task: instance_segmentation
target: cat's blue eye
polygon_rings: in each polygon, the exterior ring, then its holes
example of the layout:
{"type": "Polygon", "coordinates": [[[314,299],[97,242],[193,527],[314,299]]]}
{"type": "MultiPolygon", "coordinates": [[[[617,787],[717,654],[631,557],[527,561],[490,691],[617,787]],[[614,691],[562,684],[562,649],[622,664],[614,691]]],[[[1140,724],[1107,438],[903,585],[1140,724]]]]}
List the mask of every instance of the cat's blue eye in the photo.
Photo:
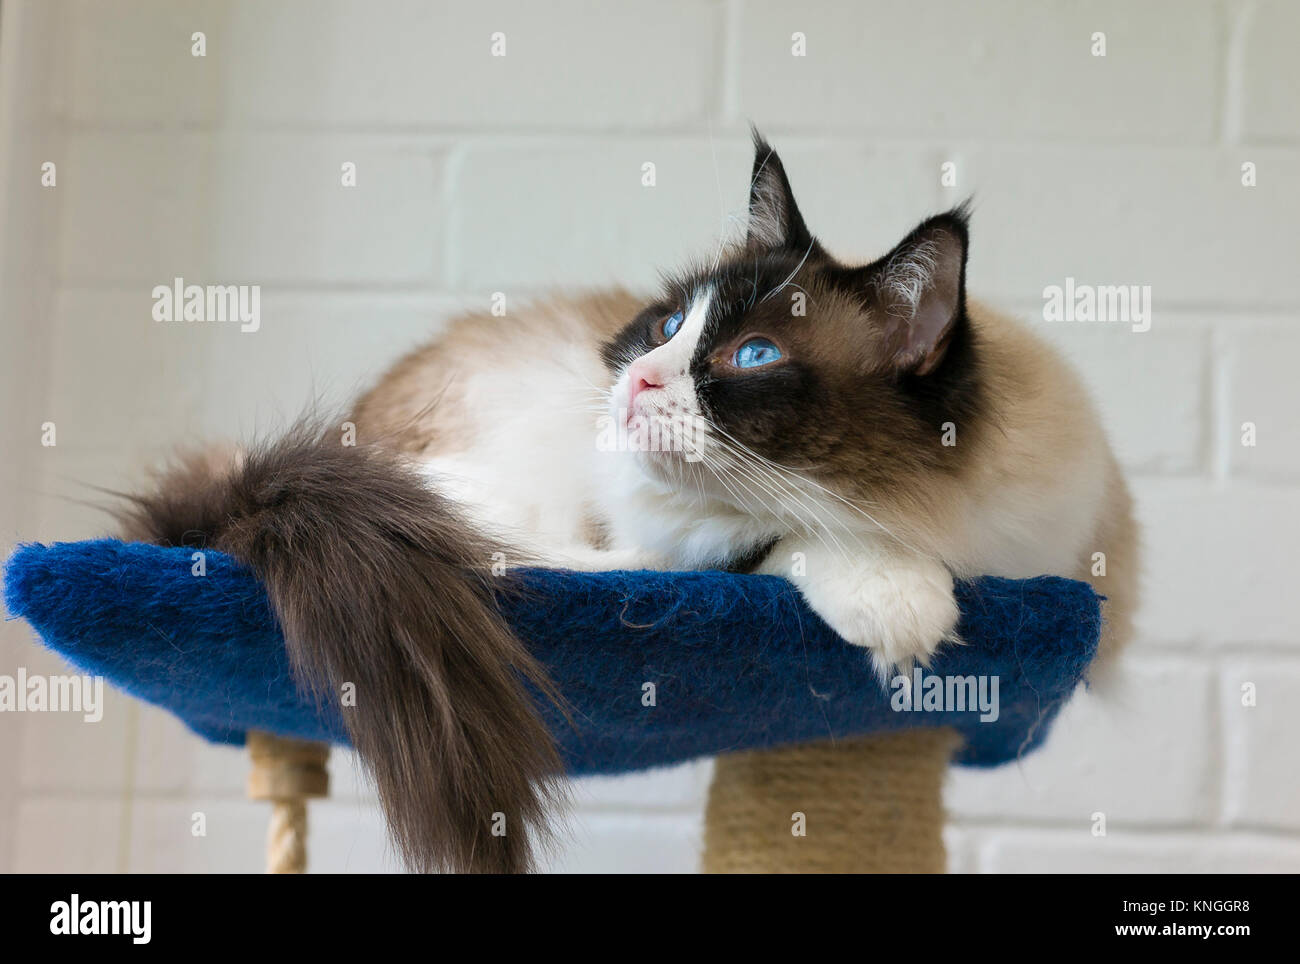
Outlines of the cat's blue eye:
{"type": "Polygon", "coordinates": [[[782,354],[779,348],[772,342],[764,338],[753,338],[743,344],[735,353],[733,357],[733,364],[739,368],[755,368],[769,364],[781,358],[782,354]]]}
{"type": "Polygon", "coordinates": [[[684,320],[684,315],[682,311],[678,310],[664,320],[662,328],[663,334],[666,339],[670,339],[676,334],[684,320]]]}

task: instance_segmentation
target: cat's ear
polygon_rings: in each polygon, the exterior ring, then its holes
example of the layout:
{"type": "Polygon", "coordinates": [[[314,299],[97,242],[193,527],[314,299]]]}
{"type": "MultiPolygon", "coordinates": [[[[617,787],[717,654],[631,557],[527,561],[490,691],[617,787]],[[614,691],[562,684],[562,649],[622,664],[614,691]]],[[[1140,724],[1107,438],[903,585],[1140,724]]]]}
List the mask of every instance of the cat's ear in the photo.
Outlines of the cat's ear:
{"type": "Polygon", "coordinates": [[[753,133],[755,153],[750,189],[746,246],[750,250],[759,249],[786,248],[803,253],[811,248],[813,240],[797,207],[788,177],[780,158],[755,129],[753,133]]]}
{"type": "Polygon", "coordinates": [[[965,205],[924,221],[886,256],[864,270],[869,302],[884,324],[885,348],[895,369],[925,376],[942,362],[956,326],[965,318],[965,271],[968,243],[968,212],[965,205]]]}

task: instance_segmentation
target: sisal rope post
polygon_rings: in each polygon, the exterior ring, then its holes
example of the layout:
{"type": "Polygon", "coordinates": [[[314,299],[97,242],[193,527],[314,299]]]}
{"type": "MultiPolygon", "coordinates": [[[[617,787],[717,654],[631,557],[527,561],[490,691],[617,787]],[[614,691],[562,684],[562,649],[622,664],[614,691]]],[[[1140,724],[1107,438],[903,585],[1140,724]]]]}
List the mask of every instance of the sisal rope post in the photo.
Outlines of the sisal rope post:
{"type": "Polygon", "coordinates": [[[272,809],[267,838],[267,872],[274,874],[305,873],[307,862],[307,799],[328,795],[328,773],[326,767],[329,749],[327,744],[280,737],[259,731],[250,731],[246,738],[252,766],[248,777],[247,794],[250,799],[271,801],[272,809]]]}
{"type": "Polygon", "coordinates": [[[946,868],[943,828],[942,783],[959,738],[952,729],[915,729],[831,743],[816,743],[722,755],[717,759],[707,805],[702,870],[707,873],[943,873],[946,868]]]}

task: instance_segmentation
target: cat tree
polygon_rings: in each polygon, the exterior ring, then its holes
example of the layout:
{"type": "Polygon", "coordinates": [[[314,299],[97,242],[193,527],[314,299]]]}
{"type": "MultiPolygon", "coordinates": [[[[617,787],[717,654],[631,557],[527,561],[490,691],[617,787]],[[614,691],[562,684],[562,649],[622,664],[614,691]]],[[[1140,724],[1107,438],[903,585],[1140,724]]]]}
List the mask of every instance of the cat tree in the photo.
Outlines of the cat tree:
{"type": "MultiPolygon", "coordinates": [[[[1099,598],[1087,584],[1051,576],[1019,581],[991,578],[957,585],[964,647],[945,647],[912,685],[910,705],[899,687],[881,688],[863,651],[842,641],[809,610],[789,583],[774,577],[650,572],[583,573],[531,569],[522,574],[532,592],[502,600],[508,620],[537,656],[572,707],[572,724],[550,706],[540,706],[571,776],[620,773],[717,756],[707,809],[702,867],[706,872],[943,871],[941,784],[948,764],[988,767],[1014,760],[1043,743],[1054,717],[1076,688],[1096,651],[1100,627],[1099,598]],[[980,708],[979,693],[998,698],[980,708]]],[[[194,576],[191,550],[98,540],[18,548],[5,567],[5,600],[10,612],[27,620],[51,649],[85,672],[102,675],[124,691],[168,709],[206,740],[248,745],[252,764],[248,795],[273,804],[267,869],[299,873],[306,868],[306,801],[328,793],[327,745],[347,742],[339,708],[318,706],[295,689],[280,635],[263,591],[249,571],[227,556],[208,551],[205,576],[194,576]]]]}

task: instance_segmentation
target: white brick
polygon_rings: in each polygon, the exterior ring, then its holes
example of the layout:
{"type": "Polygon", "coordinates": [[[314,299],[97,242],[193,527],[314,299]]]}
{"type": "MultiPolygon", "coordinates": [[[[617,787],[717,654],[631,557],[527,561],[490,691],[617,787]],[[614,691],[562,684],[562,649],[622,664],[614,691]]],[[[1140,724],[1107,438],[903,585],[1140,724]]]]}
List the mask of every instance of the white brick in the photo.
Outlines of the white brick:
{"type": "Polygon", "coordinates": [[[975,857],[974,848],[978,836],[949,822],[943,829],[944,844],[947,855],[947,874],[967,874],[977,872],[978,868],[975,857]]]}
{"type": "Polygon", "coordinates": [[[190,134],[127,134],[107,133],[70,136],[59,170],[60,223],[59,272],[64,279],[109,282],[131,280],[149,285],[141,292],[141,302],[149,307],[149,288],[177,275],[192,275],[208,270],[219,199],[210,195],[213,145],[207,136],[190,134]]]}
{"type": "Polygon", "coordinates": [[[141,705],[139,713],[136,755],[132,777],[134,786],[144,795],[199,793],[209,797],[237,798],[243,795],[249,769],[248,756],[242,748],[208,743],[165,710],[149,705],[141,705]]]}
{"type": "MultiPolygon", "coordinates": [[[[133,490],[141,484],[143,471],[176,448],[221,438],[247,439],[283,428],[314,404],[321,412],[336,412],[373,382],[406,351],[433,337],[461,303],[450,299],[346,293],[300,295],[263,292],[261,328],[248,332],[220,323],[153,322],[148,294],[80,289],[62,293],[56,304],[50,398],[31,419],[25,443],[49,480],[40,493],[47,513],[85,520],[85,528],[62,537],[84,538],[105,528],[108,517],[79,510],[51,495],[100,498],[81,484],[133,490]],[[58,445],[42,447],[40,425],[45,419],[56,422],[58,445]]],[[[22,539],[39,535],[27,529],[22,539]]]]}
{"type": "MultiPolygon", "coordinates": [[[[0,872],[6,872],[12,868],[17,846],[16,830],[18,813],[23,796],[20,780],[13,777],[17,761],[21,760],[21,748],[23,717],[13,713],[0,714],[0,767],[4,767],[10,774],[9,778],[0,781],[0,872]]],[[[11,652],[18,649],[19,645],[7,638],[17,636],[6,628],[0,631],[0,673],[12,675],[16,666],[21,665],[21,659],[11,658],[11,652]]],[[[22,643],[24,651],[27,644],[22,643]]]]}
{"type": "Polygon", "coordinates": [[[137,798],[132,806],[129,869],[133,873],[261,873],[265,867],[265,844],[270,804],[250,801],[216,800],[196,795],[181,801],[137,798]],[[195,829],[201,829],[204,835],[196,836],[195,829]]]}
{"type": "Polygon", "coordinates": [[[1065,5],[1012,2],[925,5],[900,1],[852,6],[825,0],[795,6],[775,0],[746,0],[741,9],[738,116],[781,127],[992,137],[1207,142],[1214,130],[1219,35],[1215,6],[1206,0],[1162,0],[1135,5],[1118,0],[1065,5]],[[1107,34],[1107,57],[1092,57],[1092,34],[1098,30],[1107,34]],[[798,30],[807,36],[807,56],[792,56],[792,34],[798,30]]]}
{"type": "Polygon", "coordinates": [[[1252,643],[1295,645],[1300,642],[1300,609],[1284,602],[1293,598],[1294,547],[1300,540],[1300,490],[1242,485],[1223,487],[1193,482],[1138,480],[1133,484],[1143,541],[1143,602],[1138,614],[1139,635],[1145,640],[1185,647],[1188,643],[1221,646],[1252,643]]]}
{"type": "Polygon", "coordinates": [[[624,814],[582,814],[569,821],[563,832],[564,848],[544,863],[543,869],[548,872],[578,873],[694,873],[699,871],[702,834],[702,814],[693,815],[628,813],[624,814]]]}
{"type": "Polygon", "coordinates": [[[1046,285],[1063,285],[1068,276],[1083,284],[1150,284],[1154,327],[1165,327],[1167,309],[1207,302],[1234,305],[1294,305],[1297,293],[1278,279],[1289,277],[1300,258],[1300,237],[1293,227],[1300,219],[1300,153],[1275,149],[1250,151],[1166,149],[1002,146],[953,148],[960,184],[975,197],[969,272],[971,293],[1016,299],[1041,299],[1046,285]],[[1242,187],[1240,164],[1252,159],[1260,169],[1257,187],[1242,187]]]}
{"type": "Polygon", "coordinates": [[[120,848],[122,829],[122,804],[118,798],[103,795],[74,799],[30,794],[23,800],[18,810],[15,853],[12,869],[13,873],[121,873],[120,848]]]}
{"type": "MultiPolygon", "coordinates": [[[[18,809],[23,795],[16,779],[0,780],[0,873],[11,868],[16,844],[15,831],[18,809]]],[[[0,720],[0,766],[9,767],[20,758],[21,736],[21,720],[12,714],[5,714],[0,720]]],[[[0,664],[7,673],[14,665],[5,659],[0,664]]]]}
{"type": "MultiPolygon", "coordinates": [[[[453,161],[450,276],[458,287],[491,291],[516,286],[548,288],[563,285],[654,284],[658,271],[712,256],[719,236],[742,237],[754,153],[748,140],[585,141],[577,145],[527,150],[522,147],[471,149],[453,161]],[[656,164],[656,185],[642,187],[641,170],[644,162],[656,164]]],[[[938,185],[938,155],[924,151],[876,150],[850,145],[790,140],[777,143],[806,220],[835,253],[846,259],[869,259],[881,255],[943,202],[938,185]]]]}
{"type": "MultiPolygon", "coordinates": [[[[935,211],[955,206],[965,196],[958,190],[940,186],[940,166],[946,159],[944,152],[934,149],[856,144],[852,142],[813,140],[791,135],[770,138],[786,168],[798,203],[810,229],[834,256],[847,263],[866,263],[887,253],[918,224],[935,211]]],[[[723,185],[737,200],[737,211],[743,214],[749,180],[748,169],[741,182],[723,185]]]]}
{"type": "Polygon", "coordinates": [[[76,282],[138,282],[147,307],[152,287],[178,276],[197,284],[347,283],[352,282],[430,284],[437,281],[441,212],[440,162],[436,146],[402,139],[264,134],[229,136],[195,133],[148,134],[103,132],[72,135],[60,174],[63,277],[76,282]],[[357,164],[357,186],[341,186],[341,165],[348,160],[357,164]]]}
{"type": "Polygon", "coordinates": [[[675,766],[612,776],[588,777],[572,781],[572,797],[575,808],[589,811],[604,810],[659,810],[664,809],[703,810],[712,774],[712,761],[702,760],[675,766]]]}
{"type": "MultiPolygon", "coordinates": [[[[17,842],[16,835],[17,818],[21,802],[21,796],[11,788],[0,789],[0,869],[10,873],[15,864],[17,842]]],[[[13,756],[4,745],[0,743],[0,759],[11,759],[13,756]]]]}
{"type": "Polygon", "coordinates": [[[310,808],[309,871],[320,873],[400,873],[403,868],[388,839],[386,827],[379,806],[371,801],[349,801],[331,800],[312,804],[310,808]]]}
{"type": "Polygon", "coordinates": [[[1053,819],[1087,834],[1094,812],[1103,812],[1110,826],[1173,825],[1208,822],[1213,816],[1214,782],[1211,680],[1205,668],[1181,663],[1154,663],[1130,659],[1117,672],[1115,689],[1099,696],[1083,690],[1063,709],[1045,746],[1018,764],[987,770],[953,767],[945,788],[945,802],[954,819],[1053,819]]]}
{"type": "MultiPolygon", "coordinates": [[[[266,802],[221,800],[192,795],[183,800],[139,799],[133,809],[130,866],[133,873],[261,873],[266,865],[266,838],[271,806],[266,802]],[[206,836],[193,836],[195,813],[204,814],[206,836]]],[[[374,806],[326,800],[308,803],[308,871],[319,873],[364,873],[391,872],[400,869],[387,842],[382,818],[374,806]]]]}
{"type": "Polygon", "coordinates": [[[284,427],[311,405],[321,412],[340,412],[407,351],[433,338],[447,318],[464,309],[464,300],[346,292],[331,294],[316,292],[282,294],[271,289],[263,293],[261,327],[254,333],[228,329],[209,332],[204,339],[203,371],[209,385],[224,385],[236,371],[242,389],[235,393],[212,390],[204,394],[201,417],[201,435],[245,439],[284,427]]]}
{"type": "Polygon", "coordinates": [[[1233,472],[1244,476],[1293,481],[1300,479],[1300,380],[1296,379],[1293,362],[1300,353],[1300,337],[1288,330],[1249,329],[1234,333],[1228,350],[1230,362],[1227,380],[1231,413],[1224,440],[1233,472]],[[1247,421],[1255,425],[1255,445],[1242,445],[1243,426],[1247,421]]]}
{"type": "MultiPolygon", "coordinates": [[[[0,712],[0,766],[7,775],[0,783],[0,873],[12,870],[16,854],[18,814],[23,795],[19,772],[24,724],[27,714],[0,712]]],[[[0,619],[0,673],[13,676],[19,666],[27,665],[37,651],[32,632],[26,623],[9,617],[1,605],[0,610],[6,618],[0,619]]],[[[14,539],[0,542],[0,559],[7,559],[13,548],[14,539]]],[[[12,489],[0,480],[0,490],[7,498],[12,489]]],[[[0,507],[1,513],[17,506],[0,507]]],[[[13,515],[16,524],[22,515],[13,515]]],[[[22,522],[24,529],[29,523],[22,522]]]]}
{"type": "Polygon", "coordinates": [[[1031,327],[1063,350],[1090,389],[1116,453],[1129,472],[1191,473],[1204,467],[1208,410],[1208,330],[1194,323],[1184,325],[1182,319],[1146,332],[1135,332],[1128,327],[1043,322],[1040,313],[1026,315],[1031,327]]]}
{"type": "Polygon", "coordinates": [[[109,491],[134,491],[141,483],[145,457],[133,453],[149,450],[148,444],[142,441],[139,445],[125,448],[121,452],[96,451],[90,453],[62,443],[58,446],[43,450],[46,454],[39,478],[41,493],[36,512],[23,528],[22,539],[45,542],[70,541],[113,536],[117,534],[117,524],[107,509],[116,502],[113,497],[91,487],[98,486],[109,491]]]}
{"type": "Polygon", "coordinates": [[[1261,0],[1240,7],[1240,29],[1244,32],[1239,41],[1240,54],[1235,65],[1242,72],[1239,82],[1231,87],[1241,99],[1235,106],[1238,113],[1239,135],[1249,141],[1296,141],[1300,134],[1300,105],[1294,95],[1295,41],[1300,35],[1300,7],[1290,0],[1261,0]]]}
{"type": "Polygon", "coordinates": [[[603,286],[620,281],[643,285],[654,282],[657,267],[676,265],[686,258],[710,254],[723,225],[723,214],[742,213],[752,155],[737,143],[717,145],[717,175],[708,141],[659,140],[635,142],[605,140],[544,149],[471,149],[453,161],[449,275],[457,288],[510,291],[514,288],[571,285],[603,286]],[[642,187],[642,164],[656,164],[656,186],[642,187]]]}
{"type": "Polygon", "coordinates": [[[1086,829],[1069,834],[1058,831],[1000,831],[993,834],[980,851],[981,870],[990,873],[1183,873],[1210,874],[1241,873],[1295,873],[1300,870],[1300,839],[1243,835],[1110,833],[1105,838],[1093,838],[1086,829]]]}
{"type": "MultiPolygon", "coordinates": [[[[21,732],[21,754],[19,760],[19,781],[24,791],[110,792],[122,788],[128,776],[130,745],[134,723],[131,717],[131,699],[104,683],[102,718],[90,723],[82,712],[33,712],[24,714],[21,732]]],[[[34,648],[23,662],[29,675],[67,675],[78,673],[53,653],[34,648]]]]}
{"type": "Polygon", "coordinates": [[[344,0],[279,0],[272,15],[256,0],[221,5],[138,1],[123,5],[80,4],[73,9],[67,101],[73,118],[90,122],[214,122],[227,119],[249,123],[371,128],[432,126],[578,128],[650,126],[699,122],[711,108],[720,16],[717,5],[674,0],[657,3],[651,17],[643,8],[574,0],[539,5],[521,1],[487,4],[432,4],[417,0],[373,0],[362,7],[344,0]],[[207,31],[207,58],[190,57],[190,36],[195,29],[207,31]],[[492,34],[505,33],[507,56],[491,57],[492,34]]]}
{"type": "MultiPolygon", "coordinates": [[[[175,439],[195,440],[205,397],[224,394],[217,388],[233,374],[209,372],[205,355],[208,346],[219,337],[240,337],[237,327],[153,322],[149,289],[142,285],[137,292],[63,291],[56,301],[52,337],[54,360],[44,418],[56,423],[57,445],[42,451],[42,465],[53,485],[69,459],[89,454],[122,453],[121,471],[175,439]]],[[[39,425],[32,431],[32,445],[40,444],[39,425]]],[[[72,476],[76,481],[106,484],[103,480],[72,476]]]]}
{"type": "Polygon", "coordinates": [[[1224,778],[1225,817],[1232,825],[1300,830],[1300,744],[1295,740],[1296,708],[1300,703],[1300,663],[1258,660],[1228,663],[1221,679],[1221,708],[1225,737],[1226,772],[1224,778]],[[1253,684],[1254,706],[1243,705],[1245,684],[1253,684]]]}
{"type": "Polygon", "coordinates": [[[331,746],[328,767],[330,779],[330,800],[341,803],[363,802],[374,806],[378,805],[376,792],[366,772],[354,751],[338,746],[331,746]]]}
{"type": "MultiPolygon", "coordinates": [[[[213,799],[243,798],[250,766],[245,748],[208,743],[167,712],[155,707],[141,706],[134,779],[135,785],[144,793],[156,795],[200,794],[213,799]]],[[[327,768],[330,778],[329,800],[351,801],[372,796],[353,753],[340,747],[331,747],[327,768]]]]}
{"type": "Polygon", "coordinates": [[[217,11],[209,0],[128,0],[110,5],[87,0],[64,0],[64,28],[57,52],[58,97],[63,113],[78,123],[101,124],[105,122],[179,125],[215,120],[222,116],[224,107],[223,86],[232,62],[229,35],[221,28],[228,15],[217,11]],[[198,30],[208,34],[209,57],[193,57],[191,35],[198,30]]]}

